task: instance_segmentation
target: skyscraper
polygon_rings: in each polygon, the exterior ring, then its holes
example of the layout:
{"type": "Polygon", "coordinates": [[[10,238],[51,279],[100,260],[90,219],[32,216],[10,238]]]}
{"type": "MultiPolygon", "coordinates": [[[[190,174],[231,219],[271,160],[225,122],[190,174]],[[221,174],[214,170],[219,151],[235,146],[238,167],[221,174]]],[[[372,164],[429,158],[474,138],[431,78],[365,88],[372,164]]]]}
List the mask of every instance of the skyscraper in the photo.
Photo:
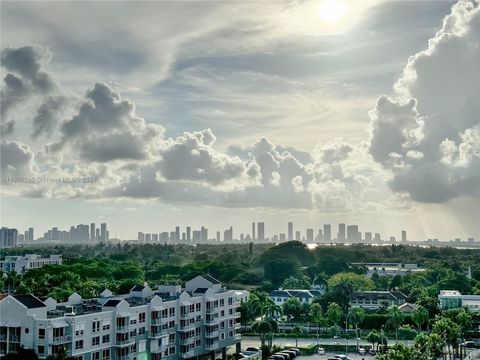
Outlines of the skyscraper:
{"type": "Polygon", "coordinates": [[[300,231],[296,231],[295,234],[295,240],[297,241],[301,241],[301,235],[300,231]]]}
{"type": "Polygon", "coordinates": [[[101,231],[100,240],[103,241],[107,241],[107,225],[106,223],[102,223],[100,229],[101,227],[100,233],[101,231]]]}
{"type": "Polygon", "coordinates": [[[344,223],[340,223],[338,227],[337,241],[340,242],[345,242],[346,238],[345,225],[344,223]]]}
{"type": "Polygon", "coordinates": [[[323,227],[323,232],[324,242],[329,243],[331,242],[331,225],[329,224],[325,224],[323,227]]]}
{"type": "Polygon", "coordinates": [[[91,223],[90,226],[90,241],[94,241],[96,240],[95,237],[95,223],[91,223]]]}
{"type": "Polygon", "coordinates": [[[256,240],[256,226],[254,225],[256,225],[253,221],[252,226],[252,240],[256,240]]]}
{"type": "Polygon", "coordinates": [[[359,225],[350,225],[348,226],[347,227],[347,242],[350,243],[355,243],[360,241],[359,237],[358,226],[359,225]]]}
{"type": "Polygon", "coordinates": [[[314,231],[315,230],[311,228],[307,228],[306,231],[306,238],[307,242],[312,243],[313,243],[314,231]]]}
{"type": "Polygon", "coordinates": [[[186,227],[186,240],[189,242],[191,242],[191,227],[186,227]]]}
{"type": "Polygon", "coordinates": [[[365,243],[371,243],[372,241],[372,233],[370,232],[365,232],[364,239],[365,239],[365,243]]]}
{"type": "Polygon", "coordinates": [[[258,239],[259,241],[263,241],[265,240],[264,223],[265,222],[259,222],[257,223],[258,227],[258,239]]]}
{"type": "Polygon", "coordinates": [[[291,241],[293,240],[293,222],[288,222],[288,240],[291,241]]]}
{"type": "Polygon", "coordinates": [[[402,242],[407,242],[407,234],[405,230],[404,229],[401,233],[401,236],[402,242]]]}
{"type": "Polygon", "coordinates": [[[203,242],[208,242],[208,231],[206,227],[202,226],[201,229],[201,238],[203,242]]]}
{"type": "Polygon", "coordinates": [[[176,226],[175,231],[175,241],[177,241],[177,243],[180,239],[180,227],[178,226],[176,226]]]}

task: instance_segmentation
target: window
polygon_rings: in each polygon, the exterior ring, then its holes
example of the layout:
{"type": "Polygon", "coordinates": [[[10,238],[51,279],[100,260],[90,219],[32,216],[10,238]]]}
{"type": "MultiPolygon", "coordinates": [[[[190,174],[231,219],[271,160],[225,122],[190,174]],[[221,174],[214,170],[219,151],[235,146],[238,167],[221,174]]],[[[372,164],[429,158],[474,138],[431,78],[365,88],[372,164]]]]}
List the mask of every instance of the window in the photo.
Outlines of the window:
{"type": "Polygon", "coordinates": [[[109,319],[107,320],[103,320],[102,325],[102,330],[109,330],[111,326],[111,320],[109,319]]]}
{"type": "Polygon", "coordinates": [[[225,300],[224,299],[220,299],[220,306],[224,306],[225,300]]]}
{"type": "Polygon", "coordinates": [[[201,311],[201,303],[196,303],[195,305],[197,313],[199,311],[201,311]]]}
{"type": "Polygon", "coordinates": [[[175,343],[175,334],[169,334],[169,343],[175,343]]]}
{"type": "Polygon", "coordinates": [[[92,324],[92,332],[94,333],[99,331],[100,329],[100,321],[93,321],[92,324]]]}
{"type": "Polygon", "coordinates": [[[97,352],[93,352],[92,355],[92,360],[101,360],[100,356],[100,352],[99,351],[97,352]]]}
{"type": "Polygon", "coordinates": [[[146,313],[140,313],[139,316],[139,323],[144,323],[146,320],[146,313]]]}
{"type": "Polygon", "coordinates": [[[76,341],[75,342],[75,349],[83,349],[83,340],[78,340],[76,341]]]}
{"type": "Polygon", "coordinates": [[[176,308],[172,307],[170,308],[169,309],[169,316],[174,316],[175,314],[175,309],[176,308]]]}
{"type": "Polygon", "coordinates": [[[138,334],[140,335],[144,335],[146,331],[145,327],[140,327],[142,328],[138,328],[138,334]]]}
{"type": "Polygon", "coordinates": [[[138,348],[138,352],[145,352],[146,350],[146,341],[140,341],[138,345],[139,345],[138,348]]]}
{"type": "Polygon", "coordinates": [[[100,337],[98,336],[94,337],[92,339],[92,346],[96,346],[100,344],[100,337]]]}
{"type": "Polygon", "coordinates": [[[110,360],[110,349],[104,349],[102,352],[102,360],[110,360]]]}
{"type": "Polygon", "coordinates": [[[38,338],[41,339],[45,339],[45,328],[39,328],[38,331],[38,338]]]}
{"type": "Polygon", "coordinates": [[[40,354],[44,354],[45,350],[45,347],[43,346],[38,346],[37,349],[37,353],[40,354]]]}
{"type": "Polygon", "coordinates": [[[80,336],[84,335],[85,325],[86,324],[76,324],[75,327],[75,336],[80,336]]]}
{"type": "Polygon", "coordinates": [[[108,333],[107,335],[103,335],[102,338],[102,343],[105,343],[110,342],[110,336],[108,333]]]}

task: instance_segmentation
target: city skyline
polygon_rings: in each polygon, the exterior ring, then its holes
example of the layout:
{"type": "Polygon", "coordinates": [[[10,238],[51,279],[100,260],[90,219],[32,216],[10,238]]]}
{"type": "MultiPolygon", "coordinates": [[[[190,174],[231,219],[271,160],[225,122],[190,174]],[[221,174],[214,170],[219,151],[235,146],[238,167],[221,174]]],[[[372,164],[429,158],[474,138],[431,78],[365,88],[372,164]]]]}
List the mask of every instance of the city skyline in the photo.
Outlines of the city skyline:
{"type": "Polygon", "coordinates": [[[136,241],[140,243],[159,243],[182,244],[234,242],[279,243],[290,241],[300,241],[310,244],[323,244],[388,243],[412,244],[430,242],[462,242],[475,243],[475,237],[471,236],[467,238],[455,237],[449,239],[432,237],[421,239],[413,239],[408,236],[406,230],[402,230],[399,234],[378,232],[374,229],[363,229],[357,225],[341,223],[335,224],[323,224],[317,227],[309,227],[303,228],[296,226],[292,221],[286,224],[285,229],[269,228],[265,231],[265,222],[252,222],[250,232],[241,232],[232,225],[219,229],[209,229],[204,226],[197,228],[190,226],[181,226],[177,225],[151,232],[138,230],[135,237],[126,237],[120,236],[114,231],[112,237],[107,229],[107,223],[102,223],[98,227],[96,223],[72,225],[68,231],[55,226],[44,232],[42,236],[34,236],[34,228],[30,227],[23,232],[19,229],[2,227],[0,247],[10,247],[3,244],[5,239],[10,239],[6,243],[13,243],[11,231],[15,231],[17,245],[35,242],[44,243],[54,242],[69,243],[80,243],[118,241],[136,241]],[[8,233],[3,233],[4,228],[8,233]]]}
{"type": "MultiPolygon", "coordinates": [[[[404,229],[410,239],[480,238],[480,126],[477,25],[480,15],[478,1],[359,1],[333,0],[343,11],[335,13],[320,0],[294,1],[284,0],[276,2],[64,2],[34,2],[2,1],[1,96],[1,225],[22,229],[27,225],[43,232],[45,224],[54,222],[64,229],[79,219],[108,223],[121,237],[136,238],[137,228],[149,232],[175,223],[223,231],[232,224],[235,232],[248,232],[253,218],[267,224],[266,228],[283,228],[291,220],[302,229],[344,222],[400,238],[404,229]]],[[[331,229],[330,237],[336,238],[337,229],[331,229]]]]}

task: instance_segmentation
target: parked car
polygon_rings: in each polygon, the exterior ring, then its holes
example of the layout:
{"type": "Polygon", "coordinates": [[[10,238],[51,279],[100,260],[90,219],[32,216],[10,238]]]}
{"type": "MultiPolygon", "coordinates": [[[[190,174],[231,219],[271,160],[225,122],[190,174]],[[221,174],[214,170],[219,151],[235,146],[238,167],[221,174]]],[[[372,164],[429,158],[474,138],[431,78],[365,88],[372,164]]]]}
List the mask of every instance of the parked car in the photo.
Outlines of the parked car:
{"type": "Polygon", "coordinates": [[[474,341],[467,341],[463,343],[460,345],[466,348],[473,349],[480,348],[480,343],[478,343],[474,341]]]}
{"type": "Polygon", "coordinates": [[[325,349],[321,347],[318,347],[317,350],[317,354],[320,355],[325,355],[325,349]]]}
{"type": "Polygon", "coordinates": [[[376,351],[372,348],[368,350],[368,354],[371,355],[376,355],[376,351]]]}
{"type": "Polygon", "coordinates": [[[340,354],[339,355],[335,355],[335,358],[343,360],[352,360],[351,358],[346,355],[340,354]]]}
{"type": "Polygon", "coordinates": [[[290,349],[287,349],[295,352],[297,356],[300,354],[300,350],[297,348],[288,348],[290,349]]]}
{"type": "Polygon", "coordinates": [[[285,357],[282,355],[274,354],[269,357],[272,357],[276,360],[285,360],[285,357]]]}
{"type": "Polygon", "coordinates": [[[281,352],[286,353],[287,353],[291,355],[291,358],[295,358],[297,355],[295,351],[289,350],[284,350],[281,352]]]}
{"type": "Polygon", "coordinates": [[[246,351],[256,352],[260,351],[260,349],[256,347],[248,347],[247,346],[246,351]]]}
{"type": "Polygon", "coordinates": [[[287,359],[285,360],[291,360],[295,357],[294,356],[292,353],[284,352],[286,351],[283,351],[279,352],[279,354],[284,355],[288,356],[287,357],[287,359]]]}
{"type": "Polygon", "coordinates": [[[357,350],[358,354],[363,355],[367,354],[366,353],[366,352],[365,348],[361,347],[360,346],[357,350]]]}
{"type": "Polygon", "coordinates": [[[283,358],[283,360],[290,360],[290,355],[288,354],[280,353],[276,353],[273,355],[283,358]]]}

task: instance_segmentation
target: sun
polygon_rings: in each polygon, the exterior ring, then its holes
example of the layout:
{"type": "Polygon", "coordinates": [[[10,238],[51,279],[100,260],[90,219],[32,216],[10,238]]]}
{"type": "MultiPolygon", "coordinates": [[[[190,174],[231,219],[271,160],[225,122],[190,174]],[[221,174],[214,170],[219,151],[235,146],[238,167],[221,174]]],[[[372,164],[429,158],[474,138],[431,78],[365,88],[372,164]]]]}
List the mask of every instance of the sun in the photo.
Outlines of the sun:
{"type": "Polygon", "coordinates": [[[319,16],[321,21],[328,23],[337,23],[341,21],[345,17],[347,10],[345,3],[335,0],[328,0],[320,3],[319,8],[319,16]]]}

